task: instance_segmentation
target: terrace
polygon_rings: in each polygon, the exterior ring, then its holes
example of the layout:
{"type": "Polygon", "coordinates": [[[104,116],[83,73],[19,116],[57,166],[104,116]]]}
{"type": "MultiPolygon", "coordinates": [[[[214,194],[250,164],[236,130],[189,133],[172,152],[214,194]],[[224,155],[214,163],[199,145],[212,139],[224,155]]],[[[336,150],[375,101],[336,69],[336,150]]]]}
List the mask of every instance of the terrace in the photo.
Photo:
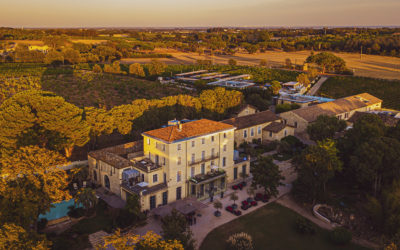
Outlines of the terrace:
{"type": "Polygon", "coordinates": [[[192,161],[188,161],[188,165],[190,166],[198,164],[209,161],[219,158],[219,153],[216,153],[216,154],[208,156],[209,157],[203,157],[199,159],[192,161]]]}

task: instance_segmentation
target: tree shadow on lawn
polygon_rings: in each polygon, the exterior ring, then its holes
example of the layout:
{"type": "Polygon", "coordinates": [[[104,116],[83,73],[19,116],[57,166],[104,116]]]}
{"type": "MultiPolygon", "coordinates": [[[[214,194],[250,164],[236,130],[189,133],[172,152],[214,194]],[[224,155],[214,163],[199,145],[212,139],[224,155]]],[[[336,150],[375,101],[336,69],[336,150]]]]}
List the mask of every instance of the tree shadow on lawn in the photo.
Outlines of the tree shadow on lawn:
{"type": "Polygon", "coordinates": [[[295,212],[274,202],[249,214],[240,217],[230,222],[215,229],[207,235],[199,250],[216,249],[227,249],[226,241],[230,235],[240,232],[244,232],[251,235],[255,249],[266,249],[283,250],[290,249],[303,250],[338,249],[347,250],[366,249],[360,246],[352,244],[344,246],[338,246],[332,245],[329,241],[329,231],[320,228],[315,225],[317,232],[313,235],[303,235],[297,232],[294,227],[296,219],[299,215],[295,212]]]}

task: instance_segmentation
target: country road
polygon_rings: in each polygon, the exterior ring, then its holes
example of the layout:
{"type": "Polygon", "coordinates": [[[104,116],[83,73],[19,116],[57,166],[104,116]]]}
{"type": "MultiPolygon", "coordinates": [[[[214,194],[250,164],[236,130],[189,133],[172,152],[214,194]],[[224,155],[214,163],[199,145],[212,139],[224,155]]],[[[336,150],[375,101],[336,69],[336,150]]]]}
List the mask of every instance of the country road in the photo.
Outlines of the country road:
{"type": "Polygon", "coordinates": [[[321,77],[316,84],[312,87],[308,93],[308,95],[315,95],[318,91],[321,86],[329,77],[325,76],[321,76],[321,77]]]}

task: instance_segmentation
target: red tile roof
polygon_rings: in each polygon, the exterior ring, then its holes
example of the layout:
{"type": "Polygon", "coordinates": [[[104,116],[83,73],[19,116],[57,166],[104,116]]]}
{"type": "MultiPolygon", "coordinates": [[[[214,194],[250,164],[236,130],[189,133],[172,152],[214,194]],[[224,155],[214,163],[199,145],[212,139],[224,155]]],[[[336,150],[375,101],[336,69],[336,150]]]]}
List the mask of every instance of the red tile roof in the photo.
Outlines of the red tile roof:
{"type": "Polygon", "coordinates": [[[183,124],[180,131],[178,125],[166,127],[149,131],[143,133],[144,136],[148,136],[168,142],[173,142],[175,141],[204,135],[235,128],[234,126],[223,123],[205,119],[189,122],[183,124]]]}

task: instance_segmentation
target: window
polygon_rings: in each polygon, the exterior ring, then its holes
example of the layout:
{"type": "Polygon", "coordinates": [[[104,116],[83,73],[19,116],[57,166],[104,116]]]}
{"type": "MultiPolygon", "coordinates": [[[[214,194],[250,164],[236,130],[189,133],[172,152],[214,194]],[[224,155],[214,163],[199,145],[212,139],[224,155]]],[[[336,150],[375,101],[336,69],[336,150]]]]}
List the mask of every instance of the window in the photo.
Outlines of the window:
{"type": "Polygon", "coordinates": [[[162,144],[162,151],[165,152],[165,144],[162,144]]]}
{"type": "Polygon", "coordinates": [[[246,128],[243,132],[243,137],[246,138],[247,138],[247,130],[246,128]]]}
{"type": "Polygon", "coordinates": [[[211,136],[211,141],[214,142],[214,136],[211,136]]]}
{"type": "Polygon", "coordinates": [[[296,127],[297,129],[298,124],[296,121],[294,124],[295,129],[296,127]]]}
{"type": "Polygon", "coordinates": [[[195,163],[195,154],[193,153],[191,157],[192,164],[193,163],[195,163]]]}
{"type": "Polygon", "coordinates": [[[202,154],[201,159],[204,160],[205,160],[205,151],[202,151],[202,154]]]}
{"type": "Polygon", "coordinates": [[[273,132],[271,130],[269,133],[270,138],[271,137],[273,136],[273,132]]]}
{"type": "Polygon", "coordinates": [[[176,200],[180,200],[181,199],[181,195],[182,189],[183,188],[179,187],[176,189],[176,200]]]}
{"type": "Polygon", "coordinates": [[[223,157],[223,161],[222,164],[224,168],[226,165],[226,157],[223,157]]]}
{"type": "Polygon", "coordinates": [[[94,169],[93,174],[93,175],[94,181],[98,182],[97,181],[97,173],[94,169]]]}
{"type": "Polygon", "coordinates": [[[154,174],[153,177],[153,183],[157,183],[158,182],[158,178],[157,174],[154,174]]]}
{"type": "Polygon", "coordinates": [[[213,160],[212,162],[211,160],[211,166],[214,166],[215,165],[213,160]]]}
{"type": "Polygon", "coordinates": [[[195,141],[192,141],[192,147],[195,147],[195,141]]]}
{"type": "Polygon", "coordinates": [[[202,144],[205,144],[205,138],[202,138],[202,144]]]}
{"type": "Polygon", "coordinates": [[[191,167],[191,177],[194,177],[195,173],[195,167],[191,167]]]}
{"type": "Polygon", "coordinates": [[[235,181],[238,177],[238,169],[236,166],[234,169],[234,179],[235,181]]]}
{"type": "Polygon", "coordinates": [[[205,163],[202,163],[201,166],[201,174],[205,174],[205,163]]]}
{"type": "Polygon", "coordinates": [[[163,175],[164,180],[163,180],[165,184],[167,181],[167,177],[165,172],[163,175]]]}
{"type": "Polygon", "coordinates": [[[180,182],[181,180],[181,171],[178,171],[177,174],[177,182],[180,182]]]}
{"type": "Polygon", "coordinates": [[[228,137],[227,136],[225,132],[224,134],[224,138],[228,137]]]}
{"type": "Polygon", "coordinates": [[[342,117],[343,116],[339,115],[337,117],[340,121],[342,117]]]}
{"type": "Polygon", "coordinates": [[[258,134],[261,134],[262,130],[261,132],[261,126],[258,126],[257,131],[258,129],[258,134]]]}
{"type": "Polygon", "coordinates": [[[159,162],[159,156],[157,155],[155,155],[155,162],[158,166],[159,162]]]}
{"type": "Polygon", "coordinates": [[[215,149],[213,147],[211,150],[211,155],[213,158],[215,151],[215,149]]]}
{"type": "Polygon", "coordinates": [[[177,144],[177,150],[180,151],[181,149],[181,144],[177,144]]]}
{"type": "Polygon", "coordinates": [[[242,173],[244,177],[246,173],[246,165],[242,165],[242,173]]]}
{"type": "Polygon", "coordinates": [[[227,149],[227,145],[223,145],[223,150],[225,153],[227,149]]]}
{"type": "Polygon", "coordinates": [[[154,209],[156,206],[156,196],[151,196],[150,199],[150,209],[154,209]]]}
{"type": "Polygon", "coordinates": [[[349,113],[345,113],[345,118],[346,120],[349,116],[349,113]]]}
{"type": "Polygon", "coordinates": [[[287,132],[288,131],[284,130],[284,136],[287,136],[287,132]]]}
{"type": "Polygon", "coordinates": [[[163,200],[162,204],[165,205],[168,203],[168,192],[166,191],[162,193],[162,200],[163,200]]]}
{"type": "Polygon", "coordinates": [[[182,164],[181,163],[181,157],[179,155],[177,162],[178,165],[182,164]]]}
{"type": "Polygon", "coordinates": [[[150,138],[147,138],[147,144],[150,145],[150,138]]]}
{"type": "Polygon", "coordinates": [[[165,167],[166,163],[166,159],[167,158],[163,157],[163,164],[165,167]]]}
{"type": "Polygon", "coordinates": [[[254,134],[254,128],[251,128],[250,130],[250,134],[253,138],[254,134]]]}
{"type": "Polygon", "coordinates": [[[203,196],[204,194],[204,184],[201,184],[200,187],[200,196],[203,196]]]}

